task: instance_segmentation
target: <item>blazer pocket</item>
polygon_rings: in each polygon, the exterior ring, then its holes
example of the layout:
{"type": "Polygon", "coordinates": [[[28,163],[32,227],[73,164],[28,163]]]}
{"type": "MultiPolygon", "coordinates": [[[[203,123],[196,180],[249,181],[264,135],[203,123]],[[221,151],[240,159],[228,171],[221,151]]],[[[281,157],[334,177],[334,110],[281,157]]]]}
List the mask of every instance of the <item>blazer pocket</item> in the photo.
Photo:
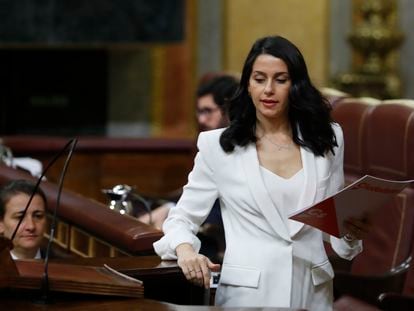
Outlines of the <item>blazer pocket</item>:
{"type": "Polygon", "coordinates": [[[311,270],[312,280],[314,285],[316,286],[328,281],[332,280],[334,276],[334,272],[331,264],[328,259],[326,261],[318,265],[313,266],[311,270]]]}
{"type": "Polygon", "coordinates": [[[221,271],[220,282],[222,284],[247,287],[258,288],[259,281],[260,277],[260,270],[253,268],[249,267],[232,265],[224,264],[221,271]]]}

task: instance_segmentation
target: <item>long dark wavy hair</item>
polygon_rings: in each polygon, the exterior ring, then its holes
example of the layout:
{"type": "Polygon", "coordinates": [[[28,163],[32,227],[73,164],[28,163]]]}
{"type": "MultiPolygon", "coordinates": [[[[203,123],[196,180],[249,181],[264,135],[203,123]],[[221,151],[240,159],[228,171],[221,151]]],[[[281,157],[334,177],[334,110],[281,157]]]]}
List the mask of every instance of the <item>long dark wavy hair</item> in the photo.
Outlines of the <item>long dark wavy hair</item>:
{"type": "Polygon", "coordinates": [[[304,59],[298,48],[288,40],[280,36],[268,36],[257,40],[253,45],[245,61],[239,86],[229,105],[229,113],[230,125],[222,134],[220,138],[221,147],[227,152],[232,152],[236,146],[244,146],[257,141],[256,133],[256,112],[255,107],[248,93],[249,80],[251,75],[254,62],[259,55],[268,54],[280,59],[286,63],[291,81],[291,85],[288,97],[288,116],[292,131],[294,143],[312,151],[315,155],[323,156],[330,151],[334,153],[333,149],[337,144],[330,113],[331,107],[329,103],[313,85],[309,77],[307,67],[304,59]],[[302,136],[299,137],[299,130],[302,136]]]}

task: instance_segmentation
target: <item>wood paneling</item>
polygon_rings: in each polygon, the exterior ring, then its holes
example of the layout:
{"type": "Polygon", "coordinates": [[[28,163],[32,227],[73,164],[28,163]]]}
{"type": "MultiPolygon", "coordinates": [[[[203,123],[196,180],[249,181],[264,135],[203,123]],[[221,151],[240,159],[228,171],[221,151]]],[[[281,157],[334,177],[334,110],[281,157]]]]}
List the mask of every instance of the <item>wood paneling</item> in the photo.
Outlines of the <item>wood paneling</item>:
{"type": "Polygon", "coordinates": [[[323,0],[305,1],[299,0],[225,0],[224,41],[224,69],[230,71],[241,72],[244,60],[251,46],[256,39],[269,35],[281,35],[292,41],[300,49],[306,60],[311,78],[318,86],[325,85],[327,81],[329,52],[329,0],[323,0]]]}
{"type": "MultiPolygon", "coordinates": [[[[163,197],[168,193],[180,188],[187,182],[187,177],[192,167],[195,148],[193,140],[137,139],[97,138],[80,138],[75,150],[64,181],[64,188],[68,189],[107,204],[107,198],[100,190],[111,188],[118,184],[126,184],[136,187],[136,191],[142,195],[153,197],[163,197]]],[[[4,144],[11,148],[15,156],[28,156],[39,160],[46,166],[53,157],[66,144],[66,139],[53,137],[41,137],[12,136],[3,138],[4,144]]],[[[57,182],[64,162],[63,155],[51,168],[47,175],[48,181],[57,182]]]]}

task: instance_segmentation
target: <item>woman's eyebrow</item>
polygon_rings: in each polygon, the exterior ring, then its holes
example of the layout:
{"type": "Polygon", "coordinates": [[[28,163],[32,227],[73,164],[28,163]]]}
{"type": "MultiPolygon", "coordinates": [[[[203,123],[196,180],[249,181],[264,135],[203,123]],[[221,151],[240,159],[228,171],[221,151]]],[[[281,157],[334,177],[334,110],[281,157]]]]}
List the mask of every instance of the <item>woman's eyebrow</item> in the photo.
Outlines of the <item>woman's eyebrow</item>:
{"type": "MultiPolygon", "coordinates": [[[[277,77],[283,75],[288,75],[289,77],[289,73],[285,71],[281,71],[283,72],[277,72],[272,76],[277,77]]],[[[267,74],[266,73],[259,70],[255,70],[254,69],[253,74],[258,74],[267,76],[267,74]]]]}

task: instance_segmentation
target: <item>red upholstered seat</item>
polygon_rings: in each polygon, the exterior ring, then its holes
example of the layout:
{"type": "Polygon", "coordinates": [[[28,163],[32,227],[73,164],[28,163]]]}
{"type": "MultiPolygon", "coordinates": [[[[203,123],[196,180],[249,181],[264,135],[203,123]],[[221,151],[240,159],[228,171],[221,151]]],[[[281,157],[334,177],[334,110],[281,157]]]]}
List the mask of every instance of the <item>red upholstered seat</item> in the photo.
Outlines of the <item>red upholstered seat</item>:
{"type": "MultiPolygon", "coordinates": [[[[409,179],[413,171],[408,170],[413,166],[414,158],[409,157],[409,146],[414,139],[414,131],[408,131],[414,127],[414,107],[400,104],[384,104],[376,106],[370,117],[369,121],[367,125],[366,153],[367,173],[373,175],[384,178],[403,179],[409,179]]],[[[414,178],[413,174],[410,178],[414,178]]]]}
{"type": "MultiPolygon", "coordinates": [[[[400,180],[414,179],[413,159],[414,151],[410,146],[414,149],[414,106],[393,103],[376,106],[369,118],[366,129],[367,138],[365,151],[368,174],[383,178],[388,178],[400,180]]],[[[375,272],[387,271],[400,263],[407,258],[412,248],[414,229],[414,187],[405,190],[396,198],[386,206],[382,207],[373,218],[374,229],[365,242],[365,255],[356,258],[352,270],[357,273],[371,274],[375,272]]],[[[414,284],[410,290],[414,295],[414,284]]]]}
{"type": "MultiPolygon", "coordinates": [[[[413,266],[409,267],[410,257],[414,249],[414,183],[386,205],[379,208],[377,213],[370,218],[373,225],[372,231],[364,241],[364,251],[354,259],[349,272],[337,271],[334,281],[337,298],[341,296],[335,303],[335,310],[344,310],[345,305],[352,302],[356,310],[363,310],[366,306],[362,303],[358,306],[358,300],[368,302],[374,305],[378,303],[378,296],[384,292],[393,292],[414,295],[414,271],[413,266]]],[[[401,180],[414,179],[414,105],[396,101],[372,105],[355,99],[337,103],[333,111],[333,118],[340,123],[344,131],[345,149],[344,170],[348,182],[367,174],[382,178],[401,180]]]]}
{"type": "Polygon", "coordinates": [[[367,121],[375,106],[373,102],[358,98],[348,98],[339,102],[338,102],[332,112],[333,119],[340,124],[343,130],[345,143],[344,158],[344,164],[345,178],[347,183],[351,182],[366,174],[368,165],[365,153],[366,141],[366,131],[367,121]]]}

